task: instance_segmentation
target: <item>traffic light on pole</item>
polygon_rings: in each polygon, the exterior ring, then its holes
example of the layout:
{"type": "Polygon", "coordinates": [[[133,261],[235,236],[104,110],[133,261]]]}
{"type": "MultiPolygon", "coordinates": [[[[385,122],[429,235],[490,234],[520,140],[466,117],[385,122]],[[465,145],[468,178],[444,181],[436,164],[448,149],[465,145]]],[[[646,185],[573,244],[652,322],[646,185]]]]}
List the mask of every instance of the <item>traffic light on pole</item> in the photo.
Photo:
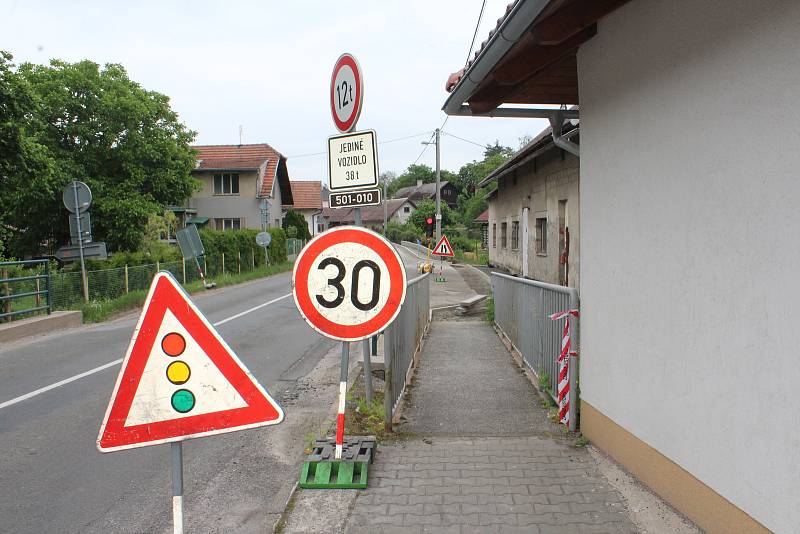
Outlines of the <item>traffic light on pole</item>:
{"type": "Polygon", "coordinates": [[[433,217],[428,216],[425,221],[426,225],[425,232],[428,237],[432,237],[434,232],[434,221],[433,217]]]}

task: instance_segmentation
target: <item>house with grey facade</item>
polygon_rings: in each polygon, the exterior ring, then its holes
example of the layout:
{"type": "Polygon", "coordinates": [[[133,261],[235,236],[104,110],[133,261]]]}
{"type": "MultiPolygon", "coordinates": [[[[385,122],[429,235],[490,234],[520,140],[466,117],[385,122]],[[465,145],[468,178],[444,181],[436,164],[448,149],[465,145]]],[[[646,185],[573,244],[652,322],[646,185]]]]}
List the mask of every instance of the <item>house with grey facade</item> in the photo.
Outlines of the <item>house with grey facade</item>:
{"type": "Polygon", "coordinates": [[[202,145],[193,147],[197,152],[197,164],[191,175],[200,181],[201,187],[189,200],[189,208],[195,211],[186,223],[206,224],[211,228],[221,230],[245,228],[258,229],[268,227],[282,227],[282,206],[293,206],[293,197],[285,157],[266,143],[240,145],[202,145]]]}

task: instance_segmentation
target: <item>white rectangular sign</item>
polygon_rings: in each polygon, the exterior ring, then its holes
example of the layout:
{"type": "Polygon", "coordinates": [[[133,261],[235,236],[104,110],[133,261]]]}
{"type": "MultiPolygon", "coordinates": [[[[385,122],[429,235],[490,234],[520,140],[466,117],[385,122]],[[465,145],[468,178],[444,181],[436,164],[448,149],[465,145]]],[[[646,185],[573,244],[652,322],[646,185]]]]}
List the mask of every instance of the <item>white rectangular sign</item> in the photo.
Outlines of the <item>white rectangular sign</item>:
{"type": "Polygon", "coordinates": [[[331,191],[362,188],[377,186],[378,181],[378,168],[376,135],[373,129],[330,137],[328,141],[329,173],[329,183],[331,191]]]}

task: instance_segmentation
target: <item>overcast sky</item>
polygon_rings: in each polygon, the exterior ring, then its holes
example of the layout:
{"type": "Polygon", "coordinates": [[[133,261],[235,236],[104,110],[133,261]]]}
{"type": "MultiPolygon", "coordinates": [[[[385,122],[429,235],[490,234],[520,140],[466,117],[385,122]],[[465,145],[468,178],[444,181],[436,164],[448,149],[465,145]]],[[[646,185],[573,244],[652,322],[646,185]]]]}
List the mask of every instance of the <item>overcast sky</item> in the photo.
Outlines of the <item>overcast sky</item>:
{"type": "MultiPolygon", "coordinates": [[[[483,0],[360,2],[340,1],[291,2],[263,1],[188,2],[56,1],[0,0],[0,48],[12,52],[16,62],[46,63],[53,57],[75,62],[86,58],[99,63],[117,62],[125,66],[131,78],[149,89],[168,94],[182,121],[198,133],[197,144],[234,144],[239,142],[239,125],[243,127],[245,143],[267,142],[287,157],[291,179],[327,180],[325,154],[306,155],[325,151],[325,138],[336,133],[329,111],[328,94],[332,67],[341,52],[351,52],[359,60],[365,79],[364,107],[357,128],[377,130],[380,170],[400,173],[420,156],[423,141],[446,119],[441,109],[447,95],[444,88],[448,74],[464,66],[483,0]],[[389,143],[385,142],[410,136],[415,137],[389,143]]],[[[535,135],[547,125],[545,120],[450,117],[444,131],[482,145],[497,140],[516,149],[523,134],[535,135]]],[[[442,167],[456,171],[462,164],[482,157],[482,148],[447,135],[442,137],[442,167]]],[[[486,38],[510,0],[488,0],[474,49],[486,38]]],[[[435,166],[433,146],[418,161],[435,166]]]]}

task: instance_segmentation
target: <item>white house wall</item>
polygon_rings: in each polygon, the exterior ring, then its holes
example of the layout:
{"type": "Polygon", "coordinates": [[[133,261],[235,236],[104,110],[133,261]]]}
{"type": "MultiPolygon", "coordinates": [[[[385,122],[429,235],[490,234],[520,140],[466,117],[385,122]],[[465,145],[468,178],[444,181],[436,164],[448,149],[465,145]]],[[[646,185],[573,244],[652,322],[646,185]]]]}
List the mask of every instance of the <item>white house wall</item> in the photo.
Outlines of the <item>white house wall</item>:
{"type": "Polygon", "coordinates": [[[800,533],[800,428],[798,424],[800,368],[795,330],[800,321],[800,245],[798,241],[800,184],[800,105],[800,1],[708,0],[704,2],[637,0],[601,20],[597,36],[581,47],[578,58],[581,105],[581,395],[592,407],[671,460],[765,526],[779,533],[800,533]]]}

